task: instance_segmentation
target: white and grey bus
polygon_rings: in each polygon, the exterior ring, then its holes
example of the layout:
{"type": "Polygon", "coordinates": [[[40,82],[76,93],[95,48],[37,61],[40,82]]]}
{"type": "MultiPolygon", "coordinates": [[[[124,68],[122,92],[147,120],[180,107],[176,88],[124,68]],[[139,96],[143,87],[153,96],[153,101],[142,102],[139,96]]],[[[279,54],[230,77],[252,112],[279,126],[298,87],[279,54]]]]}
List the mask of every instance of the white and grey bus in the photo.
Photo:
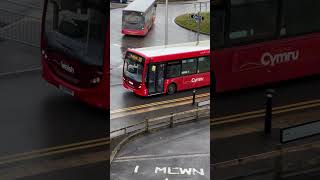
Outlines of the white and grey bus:
{"type": "Polygon", "coordinates": [[[123,8],[122,19],[122,33],[126,35],[130,35],[145,36],[153,25],[155,21],[156,15],[156,6],[157,8],[156,0],[136,0],[131,3],[124,9],[123,8]]]}

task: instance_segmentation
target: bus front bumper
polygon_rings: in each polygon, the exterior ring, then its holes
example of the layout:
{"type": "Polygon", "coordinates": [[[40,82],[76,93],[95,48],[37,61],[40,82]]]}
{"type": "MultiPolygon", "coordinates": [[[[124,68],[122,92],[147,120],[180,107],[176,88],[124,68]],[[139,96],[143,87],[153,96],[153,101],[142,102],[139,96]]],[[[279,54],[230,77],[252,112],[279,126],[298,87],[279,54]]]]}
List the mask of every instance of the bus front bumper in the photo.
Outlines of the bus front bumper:
{"type": "Polygon", "coordinates": [[[61,79],[56,75],[55,75],[49,67],[45,60],[42,60],[42,75],[43,79],[47,81],[48,83],[53,85],[64,92],[92,106],[106,110],[110,109],[109,108],[109,104],[107,86],[104,87],[104,81],[101,81],[96,87],[90,88],[80,88],[65,82],[65,81],[61,79]]]}
{"type": "Polygon", "coordinates": [[[143,88],[137,89],[130,86],[124,81],[123,82],[123,87],[129,90],[138,95],[143,96],[148,96],[148,92],[147,89],[143,88]]]}
{"type": "Polygon", "coordinates": [[[147,34],[147,29],[141,30],[137,30],[123,29],[122,32],[122,34],[129,35],[144,36],[147,34]]]}

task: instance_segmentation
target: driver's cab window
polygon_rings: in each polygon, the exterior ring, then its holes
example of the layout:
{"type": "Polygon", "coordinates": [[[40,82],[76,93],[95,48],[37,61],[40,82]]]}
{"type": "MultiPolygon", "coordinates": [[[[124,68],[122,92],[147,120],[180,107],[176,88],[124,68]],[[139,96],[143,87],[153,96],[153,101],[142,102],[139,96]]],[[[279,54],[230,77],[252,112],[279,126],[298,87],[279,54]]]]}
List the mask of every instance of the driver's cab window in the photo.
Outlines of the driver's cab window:
{"type": "Polygon", "coordinates": [[[58,4],[59,12],[58,31],[63,34],[70,37],[75,38],[83,38],[83,40],[86,40],[87,36],[90,9],[86,8],[87,7],[82,4],[81,5],[81,1],[62,1],[58,4]]]}

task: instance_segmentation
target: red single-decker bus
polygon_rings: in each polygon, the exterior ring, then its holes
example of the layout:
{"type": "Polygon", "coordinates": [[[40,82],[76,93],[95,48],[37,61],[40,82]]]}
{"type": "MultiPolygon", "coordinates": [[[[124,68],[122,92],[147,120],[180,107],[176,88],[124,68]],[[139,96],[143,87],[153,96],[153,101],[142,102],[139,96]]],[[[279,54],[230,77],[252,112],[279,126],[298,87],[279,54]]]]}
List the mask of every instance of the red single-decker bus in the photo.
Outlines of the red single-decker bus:
{"type": "Polygon", "coordinates": [[[210,41],[201,41],[199,42],[195,42],[162,46],[133,49],[128,49],[125,56],[123,70],[123,86],[137,94],[143,96],[148,96],[165,93],[172,94],[178,91],[202,87],[210,85],[210,41]]]}
{"type": "Polygon", "coordinates": [[[211,37],[212,45],[211,59],[212,87],[218,92],[227,91],[272,83],[306,76],[315,75],[320,73],[319,63],[320,53],[319,49],[320,45],[320,18],[319,13],[320,1],[312,0],[252,0],[248,1],[230,0],[219,0],[212,3],[213,14],[211,28],[213,32],[211,37]]]}

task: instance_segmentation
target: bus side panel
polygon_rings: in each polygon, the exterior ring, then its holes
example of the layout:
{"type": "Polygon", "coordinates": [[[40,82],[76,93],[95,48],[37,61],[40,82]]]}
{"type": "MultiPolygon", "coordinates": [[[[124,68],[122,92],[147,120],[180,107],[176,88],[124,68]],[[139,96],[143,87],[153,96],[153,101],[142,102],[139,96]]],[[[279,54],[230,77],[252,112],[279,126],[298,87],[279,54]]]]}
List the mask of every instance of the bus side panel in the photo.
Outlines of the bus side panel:
{"type": "Polygon", "coordinates": [[[217,91],[226,91],[254,86],[301,77],[320,73],[320,69],[317,64],[320,55],[318,50],[320,45],[320,35],[313,34],[308,36],[285,39],[264,43],[222,50],[218,50],[213,53],[213,58],[214,64],[213,69],[216,77],[217,85],[217,91]]]}
{"type": "Polygon", "coordinates": [[[231,61],[228,59],[231,59],[231,50],[229,49],[225,49],[221,50],[215,50],[212,52],[211,59],[211,73],[213,73],[215,78],[216,86],[216,90],[217,92],[221,92],[233,89],[234,88],[240,86],[240,84],[235,84],[239,82],[238,80],[234,82],[233,78],[234,78],[232,73],[231,70],[231,61]]]}
{"type": "Polygon", "coordinates": [[[188,89],[194,88],[193,87],[194,83],[193,83],[192,79],[193,80],[195,75],[190,75],[186,76],[182,76],[182,80],[183,90],[188,89]]]}
{"type": "Polygon", "coordinates": [[[186,76],[185,76],[182,78],[183,80],[184,89],[191,89],[205,86],[209,86],[210,84],[210,73],[200,73],[202,74],[197,74],[186,76]]]}
{"type": "Polygon", "coordinates": [[[196,86],[195,88],[206,86],[210,86],[210,81],[211,83],[210,76],[210,72],[208,72],[204,73],[198,74],[198,78],[197,76],[198,79],[196,79],[197,83],[196,81],[196,86]]]}
{"type": "Polygon", "coordinates": [[[177,86],[177,91],[187,90],[190,89],[202,87],[211,85],[210,84],[210,72],[205,73],[191,75],[178,77],[165,80],[165,87],[164,92],[168,91],[167,90],[167,88],[171,83],[175,83],[177,86]]]}

